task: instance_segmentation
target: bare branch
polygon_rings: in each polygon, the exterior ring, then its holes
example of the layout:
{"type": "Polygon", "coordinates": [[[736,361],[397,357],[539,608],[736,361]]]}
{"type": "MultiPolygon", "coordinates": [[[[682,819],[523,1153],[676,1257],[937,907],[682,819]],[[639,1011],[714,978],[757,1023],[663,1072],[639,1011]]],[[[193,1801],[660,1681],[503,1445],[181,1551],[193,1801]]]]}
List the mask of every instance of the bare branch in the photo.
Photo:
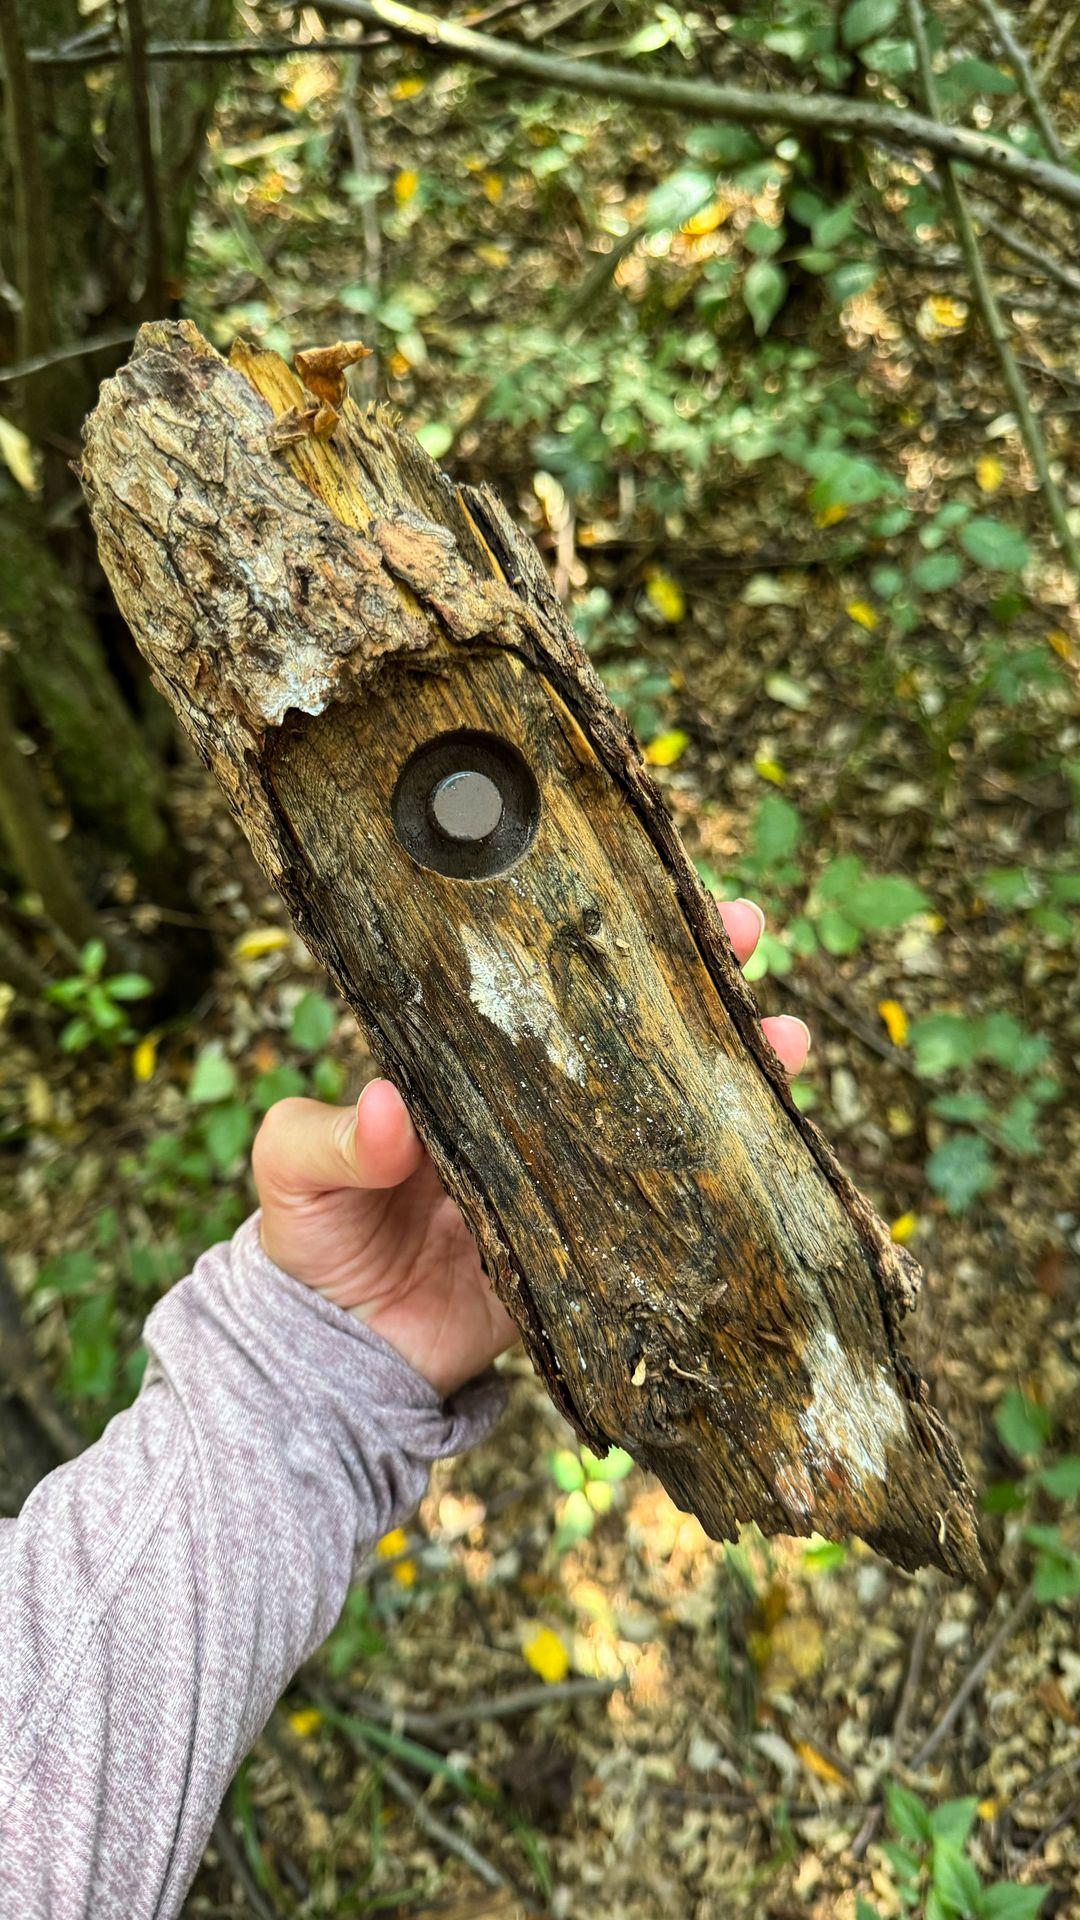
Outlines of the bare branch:
{"type": "MultiPolygon", "coordinates": [[[[986,331],[997,354],[1004,382],[1015,412],[1024,443],[1037,476],[1060,549],[1070,569],[1080,577],[1080,548],[1070,528],[1063,498],[1052,475],[1044,436],[1012,347],[982,256],[974,225],[953,161],[945,158],[942,165],[945,198],[969,272],[975,302],[986,331]]],[[[916,50],[920,78],[927,112],[935,118],[938,112],[937,90],[921,0],[907,0],[908,17],[916,50]]]]}
{"type": "Polygon", "coordinates": [[[1047,151],[1059,166],[1069,166],[1070,158],[1058,135],[1025,51],[1013,32],[1009,20],[993,0],[977,0],[979,5],[1002,49],[1014,70],[1021,93],[1034,120],[1047,151]]]}
{"type": "Polygon", "coordinates": [[[144,242],[146,251],[143,308],[147,317],[158,316],[164,309],[164,243],[161,208],[151,114],[150,83],[146,50],[146,34],[141,0],[125,0],[122,11],[134,130],[143,199],[144,242]]]}
{"type": "Polygon", "coordinates": [[[317,10],[328,18],[357,19],[367,26],[388,28],[395,37],[421,44],[449,59],[460,59],[542,86],[552,86],[750,126],[775,125],[845,134],[880,145],[894,144],[911,153],[923,148],[939,156],[985,169],[1074,207],[1080,207],[1080,176],[1049,162],[1033,160],[1002,139],[949,125],[919,113],[825,92],[763,92],[704,81],[658,77],[625,68],[541,53],[510,40],[486,35],[390,0],[320,0],[317,10]]]}

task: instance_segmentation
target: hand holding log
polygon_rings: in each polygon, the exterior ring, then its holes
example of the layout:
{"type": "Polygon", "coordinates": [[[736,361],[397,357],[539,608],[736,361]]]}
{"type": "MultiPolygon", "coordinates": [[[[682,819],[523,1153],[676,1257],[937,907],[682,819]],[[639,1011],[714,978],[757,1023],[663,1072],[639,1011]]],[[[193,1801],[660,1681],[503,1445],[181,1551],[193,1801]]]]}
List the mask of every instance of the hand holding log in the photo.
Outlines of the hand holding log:
{"type": "Polygon", "coordinates": [[[537,557],[487,490],[456,490],[409,437],[346,399],[329,437],[283,437],[274,423],[310,412],[310,399],[278,357],[238,345],[227,363],[185,322],[147,326],[87,424],[82,472],[104,567],[153,674],[221,783],[262,867],[361,1022],[382,1069],[396,1082],[555,1403],[594,1449],[622,1444],[719,1538],[752,1519],[769,1532],[859,1534],[900,1563],[974,1574],[981,1565],[969,1491],[954,1444],[902,1352],[898,1323],[914,1298],[917,1271],[793,1102],[723,930],[630,737],[581,651],[537,557]]]}

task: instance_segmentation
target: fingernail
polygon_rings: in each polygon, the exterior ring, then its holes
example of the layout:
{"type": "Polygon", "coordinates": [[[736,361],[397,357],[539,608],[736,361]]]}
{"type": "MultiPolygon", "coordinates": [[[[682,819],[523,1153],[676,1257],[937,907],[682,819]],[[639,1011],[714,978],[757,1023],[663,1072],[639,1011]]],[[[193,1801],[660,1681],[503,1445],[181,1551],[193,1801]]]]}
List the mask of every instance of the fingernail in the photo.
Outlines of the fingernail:
{"type": "Polygon", "coordinates": [[[736,899],[735,904],[740,904],[750,909],[757,918],[759,938],[765,927],[765,914],[759,904],[741,896],[736,899]]]}
{"type": "Polygon", "coordinates": [[[812,1044],[812,1035],[807,1023],[797,1016],[788,1015],[787,1018],[794,1024],[799,1026],[802,1030],[805,1036],[806,1041],[807,1053],[811,1050],[812,1044]]]}

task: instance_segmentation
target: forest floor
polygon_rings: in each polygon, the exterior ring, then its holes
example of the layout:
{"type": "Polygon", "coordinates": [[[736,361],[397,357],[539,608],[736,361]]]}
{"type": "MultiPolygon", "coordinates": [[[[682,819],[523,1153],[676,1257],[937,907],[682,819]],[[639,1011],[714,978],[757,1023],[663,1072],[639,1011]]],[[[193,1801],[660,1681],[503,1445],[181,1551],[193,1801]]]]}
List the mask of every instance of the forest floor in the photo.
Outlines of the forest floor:
{"type": "MultiPolygon", "coordinates": [[[[1035,1494],[1014,1512],[986,1514],[989,1577],[983,1592],[897,1572],[864,1549],[747,1536],[736,1546],[714,1543],[637,1468],[595,1501],[590,1532],[567,1541],[568,1455],[577,1450],[520,1355],[507,1357],[510,1405],[494,1443],[439,1469],[415,1523],[375,1559],[327,1650],[299,1674],[233,1787],[186,1910],[191,1916],[548,1915],[564,1920],[854,1919],[857,1893],[890,1920],[901,1911],[882,1808],[885,1782],[899,1778],[931,1803],[973,1795],[972,1857],[983,1875],[1046,1885],[1045,1917],[1080,1912],[1080,1672],[1075,1601],[1032,1603],[1027,1523],[1048,1519],[1035,1494]]],[[[673,812],[703,870],[764,898],[778,932],[837,858],[918,878],[928,909],[834,957],[822,945],[757,984],[763,1012],[797,1011],[815,1035],[804,1095],[856,1179],[927,1268],[911,1352],[959,1439],[976,1490],[1023,1480],[1028,1465],[1000,1436],[994,1414],[1017,1388],[1052,1420],[1054,1453],[1080,1450],[1080,1031],[1074,943],[1031,922],[1024,894],[990,903],[971,880],[989,869],[1041,872],[1068,848],[1074,792],[1061,754],[1076,747],[1074,693],[1035,678],[1008,701],[966,699],[981,606],[935,595],[925,605],[915,664],[893,652],[867,601],[867,562],[828,558],[837,529],[808,513],[774,463],[738,469],[705,505],[663,515],[622,492],[620,512],[570,522],[521,425],[468,423],[479,360],[454,360],[454,340],[479,321],[531,312],[586,265],[548,208],[542,244],[500,176],[463,161],[459,176],[477,199],[422,241],[408,225],[412,175],[396,175],[390,243],[430,291],[387,355],[391,398],[417,423],[457,411],[456,476],[500,485],[574,599],[601,587],[626,624],[600,664],[630,698],[673,812]],[[1052,1042],[1061,1089],[1034,1148],[1000,1158],[967,1211],[952,1211],[926,1168],[946,1128],[907,1032],[941,1011],[974,1019],[1004,1013],[1052,1042]],[[797,810],[801,837],[775,861],[748,854],[769,795],[797,810]],[[941,695],[956,723],[933,732],[935,663],[952,652],[941,695]]],[[[174,772],[176,814],[219,963],[194,1012],[133,1053],[56,1058],[15,1037],[0,1052],[0,1108],[16,1151],[0,1202],[0,1236],[15,1283],[32,1302],[42,1375],[94,1428],[134,1387],[130,1357],[150,1298],[251,1204],[243,1159],[260,1104],[297,1084],[347,1099],[368,1071],[360,1040],[283,919],[203,773],[185,760],[174,772]],[[73,1257],[88,1252],[111,1289],[102,1308],[73,1257]]],[[[291,185],[292,134],[266,149],[264,100],[234,99],[216,142],[191,304],[219,339],[246,325],[304,340],[365,331],[365,320],[324,295],[356,278],[356,223],[291,185]]],[[[957,391],[991,417],[997,405],[965,339],[916,344],[878,449],[939,463],[928,485],[980,498],[981,428],[950,419],[957,391]]],[[[887,390],[898,339],[871,313],[862,337],[807,308],[789,326],[887,390]]],[[[1047,594],[1020,615],[1031,648],[1060,663],[1070,648],[1052,566],[1047,594]]],[[[999,440],[996,486],[1024,513],[1031,479],[999,440]]],[[[1006,1098],[992,1061],[976,1086],[992,1102],[1006,1098]]],[[[391,110],[373,137],[391,148],[391,110]]],[[[289,113],[318,110],[311,89],[289,113]]]]}

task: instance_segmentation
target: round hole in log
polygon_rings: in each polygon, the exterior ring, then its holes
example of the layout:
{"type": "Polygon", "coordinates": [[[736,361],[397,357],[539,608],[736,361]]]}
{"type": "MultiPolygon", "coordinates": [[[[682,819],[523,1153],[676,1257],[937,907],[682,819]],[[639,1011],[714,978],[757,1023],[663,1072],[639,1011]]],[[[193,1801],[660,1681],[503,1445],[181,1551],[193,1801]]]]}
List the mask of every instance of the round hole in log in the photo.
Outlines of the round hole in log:
{"type": "Polygon", "coordinates": [[[456,879],[487,879],[509,870],[526,852],[535,835],[540,815],[540,791],[529,766],[515,745],[496,735],[463,729],[436,736],[414,751],[399,775],[390,806],[394,827],[401,843],[420,866],[456,879]]]}

